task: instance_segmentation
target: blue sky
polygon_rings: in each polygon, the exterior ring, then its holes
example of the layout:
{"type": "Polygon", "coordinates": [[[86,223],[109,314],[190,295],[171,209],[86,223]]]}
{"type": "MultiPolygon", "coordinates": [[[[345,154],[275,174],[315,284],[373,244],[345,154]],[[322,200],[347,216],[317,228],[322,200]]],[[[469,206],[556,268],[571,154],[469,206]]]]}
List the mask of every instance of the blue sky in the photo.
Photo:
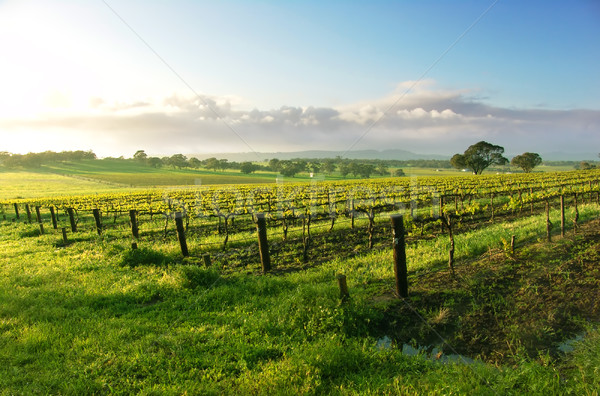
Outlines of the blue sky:
{"type": "Polygon", "coordinates": [[[100,155],[132,155],[138,148],[154,154],[254,151],[260,152],[314,149],[334,150],[403,148],[414,152],[451,155],[482,139],[505,146],[507,153],[568,151],[573,152],[600,152],[600,2],[593,0],[559,1],[377,1],[363,2],[329,1],[114,1],[0,0],[0,52],[5,60],[0,65],[0,136],[4,150],[15,152],[79,149],[91,149],[100,155]]]}

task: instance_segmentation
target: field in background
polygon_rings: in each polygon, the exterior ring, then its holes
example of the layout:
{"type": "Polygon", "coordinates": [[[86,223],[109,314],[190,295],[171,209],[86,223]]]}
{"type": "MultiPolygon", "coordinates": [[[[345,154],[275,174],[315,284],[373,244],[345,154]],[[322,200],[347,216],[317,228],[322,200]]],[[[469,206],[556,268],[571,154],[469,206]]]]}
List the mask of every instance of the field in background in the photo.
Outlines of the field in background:
{"type": "MultiPolygon", "coordinates": [[[[336,172],[330,175],[318,174],[312,178],[306,173],[299,174],[295,177],[283,177],[275,172],[258,172],[246,175],[237,170],[217,171],[164,168],[153,168],[131,161],[107,159],[101,160],[70,162],[45,165],[38,169],[17,171],[0,168],[0,199],[44,197],[42,196],[106,193],[119,191],[123,192],[156,187],[212,185],[217,184],[241,184],[338,180],[355,180],[350,176],[344,178],[336,172]]],[[[454,169],[439,169],[412,167],[403,168],[407,177],[444,176],[464,176],[470,173],[454,169]]],[[[546,172],[565,170],[572,170],[567,167],[556,167],[540,166],[535,170],[546,172]]],[[[490,169],[483,174],[494,174],[502,169],[490,169]]]]}

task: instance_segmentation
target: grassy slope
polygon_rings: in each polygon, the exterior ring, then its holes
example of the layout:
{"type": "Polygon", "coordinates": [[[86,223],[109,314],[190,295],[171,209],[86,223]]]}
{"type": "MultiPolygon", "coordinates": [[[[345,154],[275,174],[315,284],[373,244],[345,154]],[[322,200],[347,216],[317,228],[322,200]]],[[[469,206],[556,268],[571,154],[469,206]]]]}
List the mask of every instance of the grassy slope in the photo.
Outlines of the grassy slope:
{"type": "Polygon", "coordinates": [[[259,173],[245,175],[239,172],[216,172],[201,170],[183,169],[179,170],[168,168],[154,168],[139,164],[133,161],[128,161],[109,159],[104,160],[82,161],[75,163],[63,163],[41,167],[43,171],[78,177],[82,177],[131,186],[146,187],[155,186],[215,184],[264,183],[270,183],[275,182],[275,174],[259,173]]]}
{"type": "MultiPolygon", "coordinates": [[[[259,276],[255,269],[222,272],[220,261],[207,270],[180,259],[176,239],[149,235],[149,227],[161,229],[161,222],[143,227],[142,249],[134,253],[128,249],[127,224],[98,238],[89,222],[80,227],[86,231],[70,236],[73,243],[64,248],[57,234],[38,236],[37,225],[3,223],[0,229],[0,386],[4,394],[59,393],[123,393],[280,394],[284,393],[335,394],[529,394],[592,393],[600,384],[597,377],[600,335],[593,328],[565,362],[551,347],[557,339],[596,323],[598,310],[591,287],[600,279],[595,265],[600,247],[597,224],[553,245],[541,243],[525,247],[525,241],[542,237],[545,227],[541,216],[465,233],[457,241],[457,281],[452,279],[442,264],[447,245],[439,238],[409,247],[411,295],[407,305],[388,293],[393,286],[389,250],[347,260],[333,260],[308,270],[259,276]],[[493,362],[511,364],[443,364],[423,356],[404,356],[398,348],[378,348],[377,339],[386,334],[399,344],[411,338],[434,343],[432,328],[445,337],[454,350],[493,362]],[[340,304],[334,275],[340,271],[348,276],[351,298],[347,304],[340,304]],[[513,233],[518,235],[518,252],[513,258],[500,249],[501,239],[513,233]],[[577,301],[570,299],[570,292],[582,293],[577,301]],[[474,350],[490,343],[493,351],[474,350]]],[[[582,221],[597,216],[597,206],[580,207],[582,221]]]]}
{"type": "Polygon", "coordinates": [[[121,185],[117,185],[96,180],[87,180],[56,174],[46,172],[20,171],[6,171],[0,167],[0,199],[25,198],[43,197],[70,194],[81,194],[108,193],[118,191],[134,190],[131,188],[125,188],[121,185]]]}

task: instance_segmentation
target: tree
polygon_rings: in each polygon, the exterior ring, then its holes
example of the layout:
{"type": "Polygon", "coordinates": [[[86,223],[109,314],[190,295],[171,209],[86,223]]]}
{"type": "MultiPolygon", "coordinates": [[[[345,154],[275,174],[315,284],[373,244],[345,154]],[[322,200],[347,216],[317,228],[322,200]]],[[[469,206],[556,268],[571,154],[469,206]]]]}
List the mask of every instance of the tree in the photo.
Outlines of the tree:
{"type": "Polygon", "coordinates": [[[275,172],[279,172],[281,169],[280,159],[274,158],[270,160],[269,161],[269,165],[268,165],[271,170],[275,172]]]}
{"type": "Polygon", "coordinates": [[[242,162],[240,166],[240,168],[241,172],[245,174],[249,174],[257,170],[258,168],[259,167],[251,162],[242,162]]]}
{"type": "Polygon", "coordinates": [[[516,166],[522,168],[525,173],[531,172],[534,168],[542,163],[542,159],[539,154],[526,152],[522,154],[514,157],[511,161],[511,165],[516,166]]]}
{"type": "Polygon", "coordinates": [[[220,164],[218,159],[214,157],[212,157],[205,160],[205,164],[206,168],[210,170],[211,169],[215,171],[220,167],[220,164]]]}
{"type": "Polygon", "coordinates": [[[180,169],[184,167],[187,167],[188,163],[187,162],[187,157],[182,154],[175,154],[168,158],[168,164],[178,169],[180,169]]]}
{"type": "Polygon", "coordinates": [[[351,172],[351,168],[349,163],[347,162],[343,162],[341,163],[338,165],[340,173],[345,179],[350,172],[351,172]]]}
{"type": "Polygon", "coordinates": [[[302,161],[296,162],[289,160],[283,160],[279,162],[280,173],[284,176],[289,177],[294,177],[298,173],[304,171],[306,168],[306,162],[302,161]]]}
{"type": "Polygon", "coordinates": [[[133,159],[139,162],[144,163],[145,163],[148,157],[144,150],[139,150],[133,155],[133,159]]]}
{"type": "Polygon", "coordinates": [[[197,169],[202,165],[202,163],[198,158],[194,157],[193,157],[188,160],[188,166],[192,168],[197,169]]]}
{"type": "Polygon", "coordinates": [[[384,176],[388,175],[389,177],[390,172],[388,168],[385,164],[386,163],[379,163],[377,166],[376,171],[380,176],[384,176]]]}
{"type": "Polygon", "coordinates": [[[335,161],[332,159],[327,159],[323,162],[322,167],[322,171],[328,174],[330,174],[335,171],[336,167],[335,161]]]}
{"type": "Polygon", "coordinates": [[[494,145],[484,141],[481,141],[471,146],[462,154],[455,154],[451,159],[451,164],[458,169],[466,168],[471,170],[474,174],[478,175],[491,165],[504,165],[508,163],[508,160],[501,155],[504,153],[504,148],[500,146],[494,145]]]}
{"type": "Polygon", "coordinates": [[[581,170],[587,170],[594,169],[597,167],[593,164],[590,164],[590,163],[586,161],[582,161],[577,168],[581,170]]]}
{"type": "Polygon", "coordinates": [[[148,165],[155,168],[161,168],[163,165],[163,161],[161,158],[157,157],[149,157],[147,160],[148,165]]]}
{"type": "Polygon", "coordinates": [[[393,171],[393,175],[396,177],[401,177],[406,176],[404,170],[400,168],[397,169],[393,171]]]}
{"type": "Polygon", "coordinates": [[[228,168],[229,167],[228,160],[226,159],[219,159],[219,169],[223,170],[222,171],[228,168]]]}

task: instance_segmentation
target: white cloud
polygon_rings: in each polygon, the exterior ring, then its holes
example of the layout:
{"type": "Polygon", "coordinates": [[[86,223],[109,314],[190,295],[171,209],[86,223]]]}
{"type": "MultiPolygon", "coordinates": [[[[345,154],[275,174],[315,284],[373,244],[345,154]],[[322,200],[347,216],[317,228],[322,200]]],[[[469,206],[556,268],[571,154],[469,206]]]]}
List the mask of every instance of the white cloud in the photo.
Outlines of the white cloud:
{"type": "MultiPolygon", "coordinates": [[[[505,146],[507,152],[584,151],[600,146],[600,110],[566,110],[510,109],[491,107],[467,96],[472,92],[436,90],[432,81],[415,84],[411,82],[401,83],[397,92],[374,101],[349,104],[335,108],[285,106],[278,109],[265,110],[240,108],[243,100],[234,96],[221,97],[211,96],[193,97],[173,94],[164,98],[147,98],[116,102],[100,97],[91,98],[86,112],[52,112],[33,118],[0,118],[0,138],[7,142],[19,134],[35,135],[39,146],[62,145],[77,143],[104,155],[129,155],[139,148],[152,153],[238,151],[286,151],[306,149],[348,150],[353,142],[364,136],[353,149],[379,149],[398,148],[427,153],[452,154],[481,139],[505,146]],[[407,93],[402,91],[414,85],[414,89],[407,93]]],[[[17,150],[19,139],[7,146],[16,152],[30,151],[30,146],[17,150]]]]}

